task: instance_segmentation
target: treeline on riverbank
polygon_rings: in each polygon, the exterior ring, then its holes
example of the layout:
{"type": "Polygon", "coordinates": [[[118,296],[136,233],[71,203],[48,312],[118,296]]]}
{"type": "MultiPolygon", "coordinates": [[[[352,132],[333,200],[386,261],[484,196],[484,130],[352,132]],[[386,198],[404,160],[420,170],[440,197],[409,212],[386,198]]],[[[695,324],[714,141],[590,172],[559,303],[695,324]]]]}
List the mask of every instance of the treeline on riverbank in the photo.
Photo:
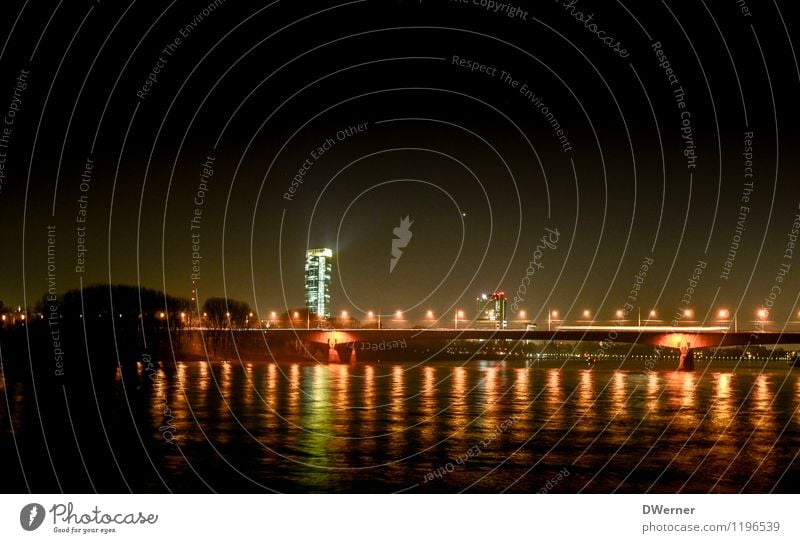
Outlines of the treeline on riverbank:
{"type": "Polygon", "coordinates": [[[0,301],[0,313],[3,317],[0,335],[3,370],[8,375],[28,376],[45,381],[84,382],[90,376],[95,379],[113,379],[118,371],[136,371],[138,362],[159,363],[166,372],[174,368],[174,360],[181,358],[182,338],[191,326],[201,323],[211,329],[207,335],[212,349],[224,348],[233,327],[248,326],[253,315],[247,303],[232,299],[208,298],[200,309],[192,299],[171,296],[158,290],[126,285],[98,284],[57,295],[46,294],[29,310],[9,310],[0,301]]]}

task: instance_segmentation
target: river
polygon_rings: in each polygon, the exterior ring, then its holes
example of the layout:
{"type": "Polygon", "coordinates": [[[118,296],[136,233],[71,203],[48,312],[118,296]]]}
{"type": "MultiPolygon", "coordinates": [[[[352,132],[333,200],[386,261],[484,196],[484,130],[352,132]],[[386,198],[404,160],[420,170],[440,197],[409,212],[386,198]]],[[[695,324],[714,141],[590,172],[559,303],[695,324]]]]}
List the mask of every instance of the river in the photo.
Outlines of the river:
{"type": "Polygon", "coordinates": [[[659,492],[796,492],[800,487],[800,370],[788,368],[785,362],[717,360],[692,372],[640,371],[642,361],[604,361],[591,368],[576,361],[473,361],[410,363],[369,363],[320,365],[310,362],[178,362],[175,373],[141,368],[138,375],[114,382],[108,391],[61,396],[56,389],[33,395],[33,385],[3,379],[0,412],[0,443],[7,470],[3,491],[202,492],[547,492],[562,493],[659,492]]]}

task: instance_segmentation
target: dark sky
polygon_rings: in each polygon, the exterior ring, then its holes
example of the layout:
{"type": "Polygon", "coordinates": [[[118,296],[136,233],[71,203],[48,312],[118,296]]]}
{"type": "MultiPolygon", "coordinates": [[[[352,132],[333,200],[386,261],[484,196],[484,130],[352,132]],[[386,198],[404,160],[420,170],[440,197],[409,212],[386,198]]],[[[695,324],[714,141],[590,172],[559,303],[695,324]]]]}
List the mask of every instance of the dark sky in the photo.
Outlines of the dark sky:
{"type": "Polygon", "coordinates": [[[47,290],[47,225],[55,225],[55,281],[59,291],[99,282],[139,284],[185,297],[190,293],[194,241],[200,247],[200,296],[224,295],[245,300],[261,312],[302,305],[302,266],[306,247],[327,246],[336,250],[333,310],[407,309],[417,316],[430,307],[440,313],[472,307],[476,294],[501,288],[513,298],[533,258],[539,264],[519,305],[535,317],[550,306],[575,319],[587,308],[608,317],[625,302],[643,262],[653,259],[634,303],[669,319],[679,306],[699,260],[706,264],[690,301],[700,320],[718,307],[737,308],[743,322],[773,293],[771,319],[780,324],[796,314],[800,287],[800,254],[786,254],[799,202],[796,101],[800,85],[796,54],[798,23],[787,2],[746,2],[747,14],[733,1],[661,2],[517,2],[515,15],[472,0],[304,2],[178,1],[59,1],[3,2],[0,12],[0,115],[15,114],[1,154],[0,241],[0,297],[7,305],[30,304],[47,290]],[[410,215],[413,236],[393,272],[389,274],[393,229],[410,215]],[[207,157],[214,163],[202,204],[194,203],[207,157]],[[560,232],[555,246],[535,251],[548,227],[560,232]],[[80,232],[85,233],[85,270],[76,273],[80,232]],[[290,200],[284,197],[305,162],[303,181],[290,200]],[[745,146],[752,146],[752,178],[746,178],[745,146]],[[80,182],[89,158],[94,163],[88,186],[80,182]],[[83,195],[87,222],[77,223],[83,195]],[[200,228],[190,229],[197,209],[201,214],[200,228]],[[467,61],[487,66],[471,72],[467,61]]]}

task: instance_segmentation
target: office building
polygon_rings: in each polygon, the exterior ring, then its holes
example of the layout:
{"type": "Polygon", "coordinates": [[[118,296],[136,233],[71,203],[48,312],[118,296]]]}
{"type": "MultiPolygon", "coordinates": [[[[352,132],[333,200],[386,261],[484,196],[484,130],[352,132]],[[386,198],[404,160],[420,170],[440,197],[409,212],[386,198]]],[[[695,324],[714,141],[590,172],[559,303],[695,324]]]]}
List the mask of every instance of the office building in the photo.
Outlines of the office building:
{"type": "Polygon", "coordinates": [[[476,299],[477,308],[476,313],[476,325],[479,327],[486,327],[502,329],[507,328],[506,311],[506,297],[504,292],[495,292],[491,295],[483,294],[476,299]]]}
{"type": "Polygon", "coordinates": [[[330,287],[331,283],[333,250],[325,248],[307,250],[305,264],[305,297],[306,307],[310,314],[320,319],[330,319],[330,287]]]}

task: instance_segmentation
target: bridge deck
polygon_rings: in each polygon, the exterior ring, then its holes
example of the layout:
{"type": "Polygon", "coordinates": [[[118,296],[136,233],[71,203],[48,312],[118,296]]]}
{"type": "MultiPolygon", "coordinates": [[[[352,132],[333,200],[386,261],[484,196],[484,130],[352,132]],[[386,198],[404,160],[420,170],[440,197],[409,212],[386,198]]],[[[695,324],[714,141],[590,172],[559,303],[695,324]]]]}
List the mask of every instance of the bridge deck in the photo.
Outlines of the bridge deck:
{"type": "Polygon", "coordinates": [[[344,343],[365,342],[432,340],[452,341],[457,340],[494,340],[579,341],[596,342],[607,341],[622,343],[660,345],[678,348],[682,343],[694,348],[721,346],[754,345],[800,344],[800,333],[750,332],[730,332],[717,328],[663,327],[611,327],[607,328],[585,327],[549,331],[541,330],[506,329],[501,330],[491,329],[334,329],[255,329],[246,331],[263,333],[267,339],[308,341],[340,344],[344,343]]]}

